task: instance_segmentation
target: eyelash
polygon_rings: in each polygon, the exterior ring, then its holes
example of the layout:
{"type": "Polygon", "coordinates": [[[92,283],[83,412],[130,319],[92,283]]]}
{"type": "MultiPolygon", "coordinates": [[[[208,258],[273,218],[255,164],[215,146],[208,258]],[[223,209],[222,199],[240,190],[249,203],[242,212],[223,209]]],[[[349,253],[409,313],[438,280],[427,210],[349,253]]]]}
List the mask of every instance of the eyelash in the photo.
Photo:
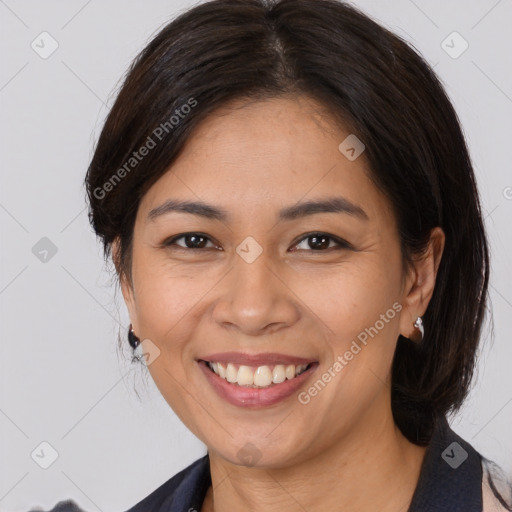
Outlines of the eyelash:
{"type": "MultiPolygon", "coordinates": [[[[334,249],[335,250],[345,249],[354,250],[353,246],[344,240],[324,232],[311,232],[305,234],[293,244],[293,248],[306,240],[315,236],[324,237],[329,239],[337,244],[337,247],[327,247],[327,249],[300,249],[309,252],[327,252],[334,249]]],[[[213,243],[213,241],[207,235],[200,232],[187,232],[173,237],[165,241],[162,245],[165,247],[169,247],[175,245],[181,250],[190,251],[194,251],[208,249],[212,249],[212,247],[198,248],[192,248],[176,245],[176,241],[189,236],[195,235],[204,238],[213,243]]]]}

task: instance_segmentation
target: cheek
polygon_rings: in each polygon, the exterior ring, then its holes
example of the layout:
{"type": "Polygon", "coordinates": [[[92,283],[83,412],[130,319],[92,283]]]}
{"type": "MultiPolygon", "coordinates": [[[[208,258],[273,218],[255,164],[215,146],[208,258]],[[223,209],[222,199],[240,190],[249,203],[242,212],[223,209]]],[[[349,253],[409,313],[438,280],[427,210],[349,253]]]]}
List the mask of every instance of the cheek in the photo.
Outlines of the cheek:
{"type": "Polygon", "coordinates": [[[219,279],[212,273],[201,271],[192,272],[186,265],[170,266],[152,254],[145,254],[141,252],[136,256],[134,252],[134,280],[138,285],[136,291],[137,317],[142,335],[154,342],[160,350],[158,357],[147,367],[155,384],[168,404],[194,434],[200,436],[200,432],[196,427],[196,420],[201,417],[202,410],[187,388],[195,363],[190,341],[204,313],[204,306],[207,302],[208,293],[219,279]]]}
{"type": "MultiPolygon", "coordinates": [[[[324,276],[312,276],[305,273],[297,283],[297,294],[307,298],[307,304],[321,321],[326,340],[322,350],[326,360],[324,367],[317,377],[321,379],[322,375],[330,382],[321,393],[323,397],[313,406],[321,409],[325,407],[325,418],[330,417],[327,408],[344,410],[349,416],[357,417],[381,391],[384,383],[389,379],[392,361],[399,331],[400,303],[400,267],[398,261],[389,261],[375,254],[369,254],[350,265],[341,266],[324,276]]],[[[311,399],[316,400],[313,396],[317,391],[312,389],[311,399]]]]}
{"type": "Polygon", "coordinates": [[[154,334],[157,339],[166,340],[166,333],[170,334],[178,328],[178,324],[185,318],[195,314],[195,310],[204,300],[208,292],[221,276],[215,269],[191,263],[170,263],[164,252],[140,249],[134,252],[134,280],[138,285],[136,291],[137,315],[146,327],[154,334]]]}
{"type": "Polygon", "coordinates": [[[385,328],[378,322],[378,330],[388,330],[388,324],[398,324],[397,308],[393,309],[393,304],[400,300],[400,269],[398,263],[382,260],[375,254],[368,254],[352,262],[319,272],[297,272],[290,286],[293,291],[316,316],[323,326],[337,348],[342,349],[345,344],[367,328],[372,326],[385,314],[385,328]],[[390,314],[385,313],[391,308],[390,314]]]}

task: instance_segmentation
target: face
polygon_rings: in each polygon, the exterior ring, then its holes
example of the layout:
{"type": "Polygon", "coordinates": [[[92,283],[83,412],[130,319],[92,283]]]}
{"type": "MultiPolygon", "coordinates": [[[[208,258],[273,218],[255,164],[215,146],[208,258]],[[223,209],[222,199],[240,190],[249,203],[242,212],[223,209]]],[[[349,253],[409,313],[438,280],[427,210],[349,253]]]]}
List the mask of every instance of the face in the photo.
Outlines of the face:
{"type": "Polygon", "coordinates": [[[418,311],[409,294],[415,289],[409,273],[404,274],[396,222],[388,201],[370,180],[364,152],[353,161],[337,148],[350,133],[336,126],[318,104],[303,96],[242,104],[210,116],[199,127],[169,171],[154,184],[140,202],[134,229],[131,285],[123,279],[122,288],[135,333],[158,347],[159,355],[147,366],[162,395],[188,428],[213,451],[232,463],[276,467],[301,462],[389,416],[391,363],[399,332],[408,335],[418,311]]]}

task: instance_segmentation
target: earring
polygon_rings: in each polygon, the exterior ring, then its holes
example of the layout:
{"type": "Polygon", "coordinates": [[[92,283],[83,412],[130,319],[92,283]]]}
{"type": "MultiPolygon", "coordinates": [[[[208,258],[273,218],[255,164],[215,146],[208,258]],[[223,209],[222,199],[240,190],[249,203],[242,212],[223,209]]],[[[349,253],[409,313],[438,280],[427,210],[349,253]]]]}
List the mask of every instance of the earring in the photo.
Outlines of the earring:
{"type": "Polygon", "coordinates": [[[420,331],[421,335],[421,339],[423,339],[424,335],[424,328],[422,319],[419,315],[414,323],[414,327],[418,329],[420,331]]]}
{"type": "Polygon", "coordinates": [[[136,336],[132,328],[132,324],[130,324],[128,334],[128,339],[129,343],[133,349],[134,350],[137,348],[140,343],[140,339],[136,336]]]}

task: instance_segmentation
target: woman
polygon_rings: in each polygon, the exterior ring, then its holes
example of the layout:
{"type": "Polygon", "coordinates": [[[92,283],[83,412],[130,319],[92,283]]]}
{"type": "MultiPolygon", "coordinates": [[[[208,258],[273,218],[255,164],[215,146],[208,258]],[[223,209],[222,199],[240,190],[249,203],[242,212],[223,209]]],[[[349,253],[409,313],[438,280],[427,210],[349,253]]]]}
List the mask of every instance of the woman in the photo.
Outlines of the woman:
{"type": "Polygon", "coordinates": [[[114,262],[131,321],[128,338],[137,360],[147,367],[162,395],[188,428],[207,446],[208,453],[138,503],[129,512],[257,510],[438,511],[510,510],[510,487],[501,487],[487,460],[449,428],[445,415],[459,409],[469,389],[484,317],[489,275],[488,248],[473,169],[455,111],[431,68],[409,45],[349,5],[332,0],[217,0],[198,5],[168,24],[136,58],[104,126],[86,177],[91,224],[114,262]]]}

